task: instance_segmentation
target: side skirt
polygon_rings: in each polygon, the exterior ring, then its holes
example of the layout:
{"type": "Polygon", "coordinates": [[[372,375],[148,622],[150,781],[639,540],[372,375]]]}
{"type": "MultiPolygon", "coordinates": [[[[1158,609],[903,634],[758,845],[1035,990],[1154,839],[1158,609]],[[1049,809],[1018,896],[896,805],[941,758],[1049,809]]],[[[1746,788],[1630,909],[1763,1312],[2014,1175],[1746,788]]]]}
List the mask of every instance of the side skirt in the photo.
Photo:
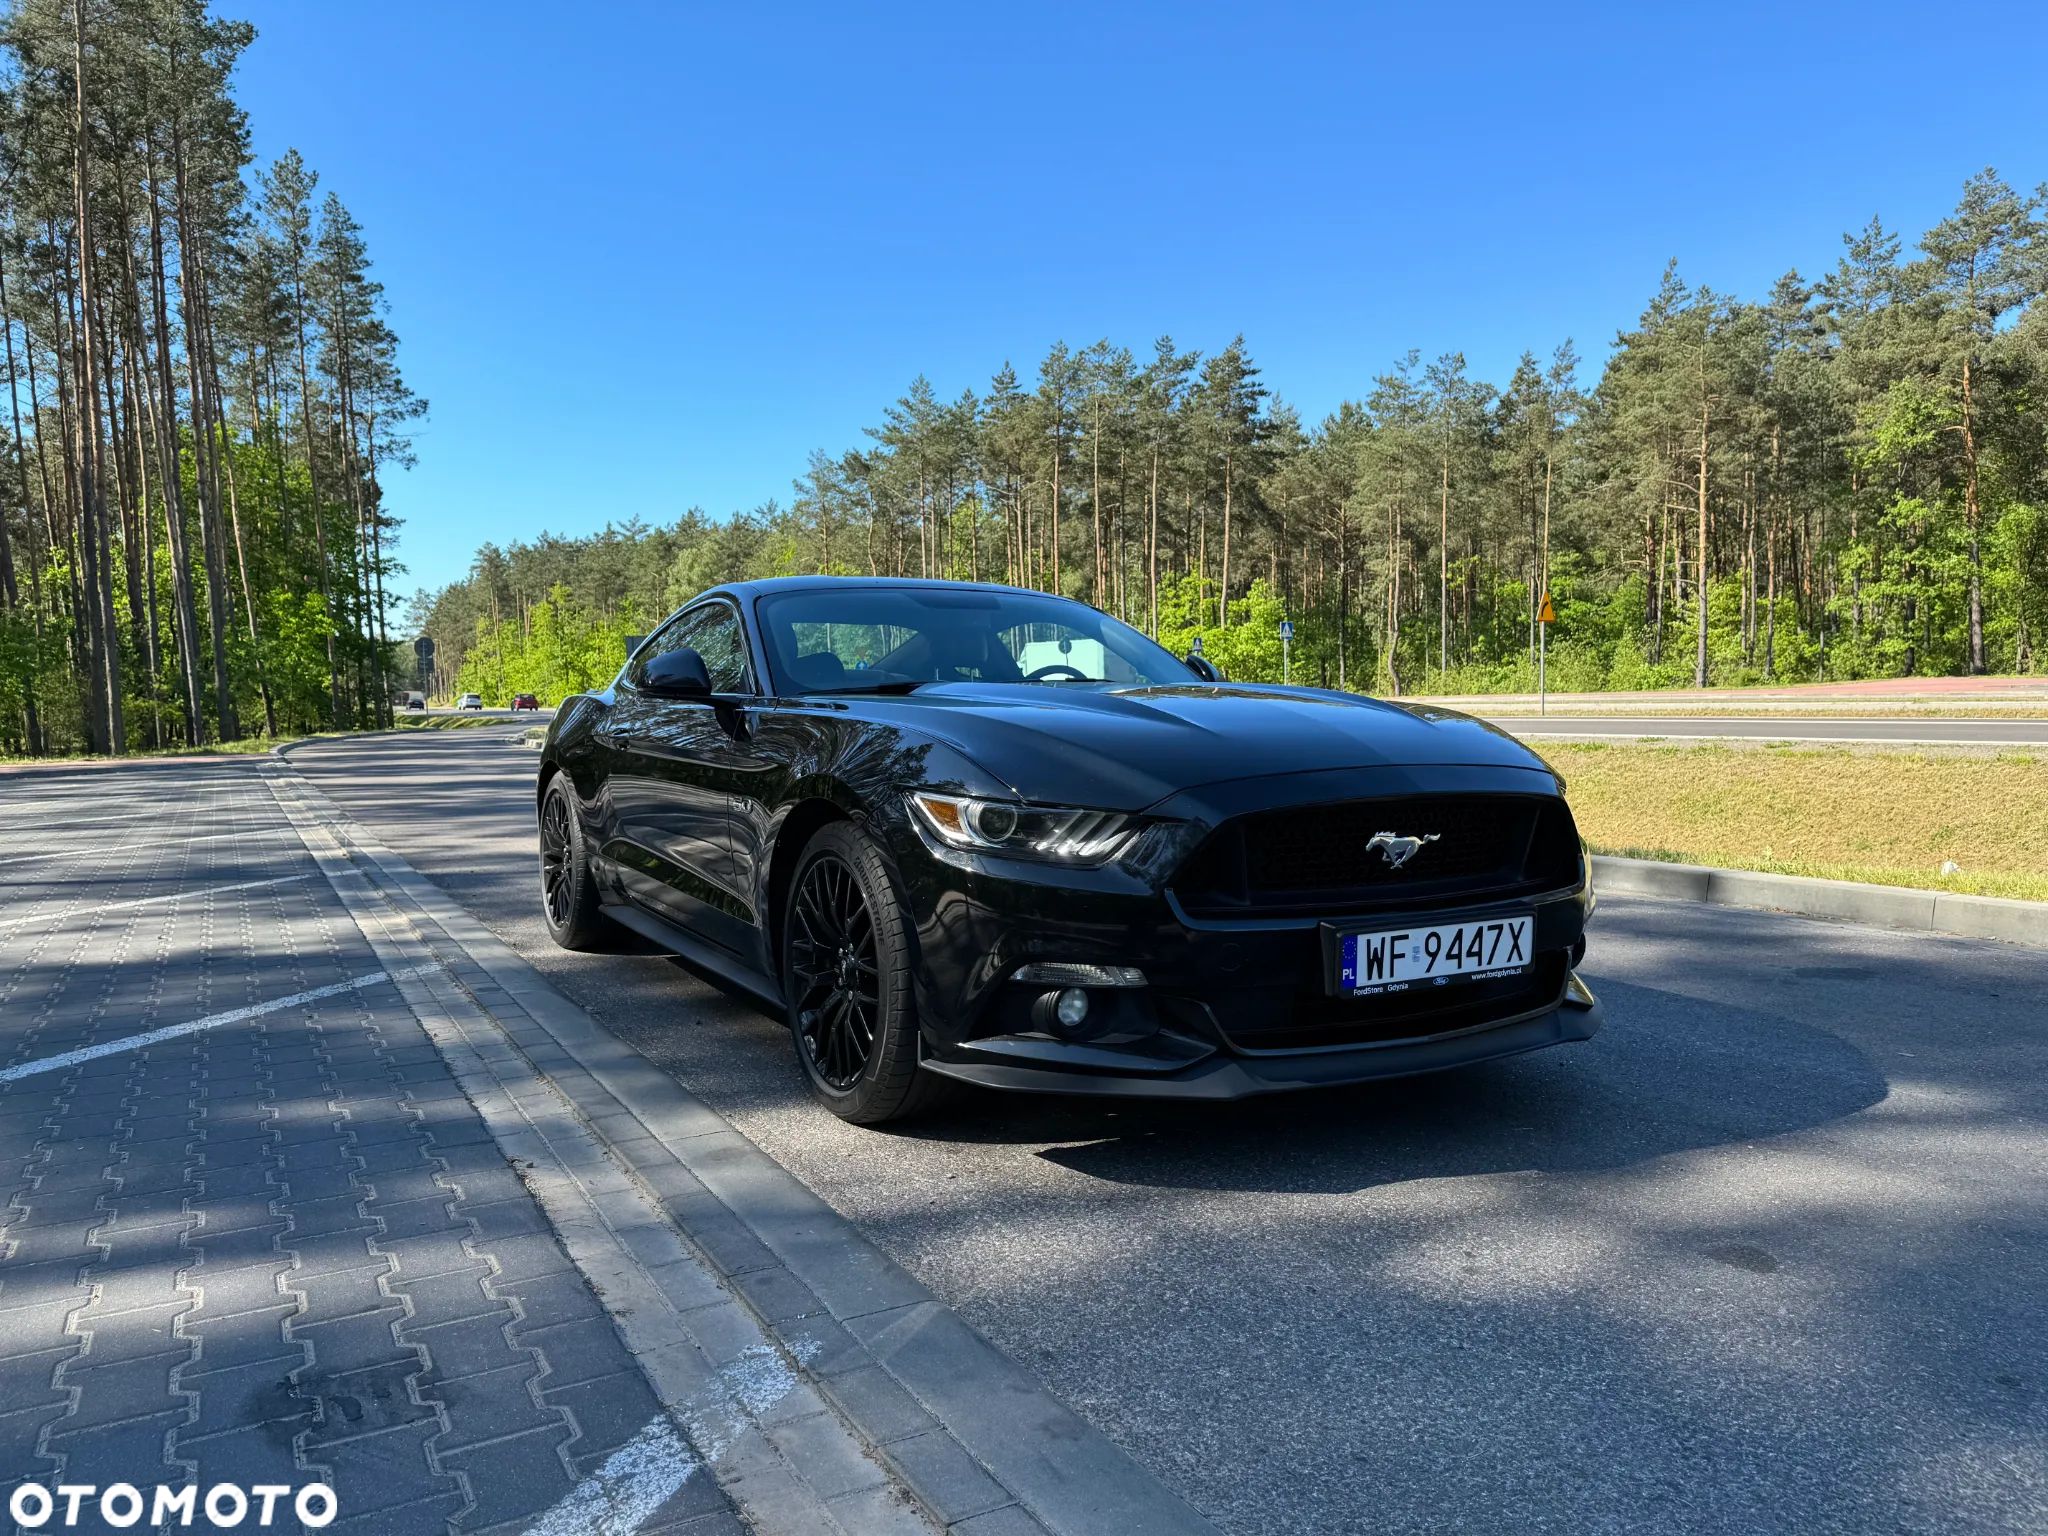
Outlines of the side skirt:
{"type": "Polygon", "coordinates": [[[673,953],[696,968],[746,992],[778,1015],[785,1009],[778,984],[737,958],[630,903],[606,903],[601,906],[602,915],[673,953]]]}

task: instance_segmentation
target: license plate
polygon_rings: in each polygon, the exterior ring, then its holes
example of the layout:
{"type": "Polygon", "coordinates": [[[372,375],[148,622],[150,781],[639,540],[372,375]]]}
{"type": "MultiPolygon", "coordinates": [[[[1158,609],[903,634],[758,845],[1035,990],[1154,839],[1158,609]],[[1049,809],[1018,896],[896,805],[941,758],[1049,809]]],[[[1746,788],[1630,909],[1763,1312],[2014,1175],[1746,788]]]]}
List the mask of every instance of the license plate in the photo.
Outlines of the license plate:
{"type": "Polygon", "coordinates": [[[1532,917],[1522,915],[1435,926],[1423,926],[1341,935],[1337,992],[1362,996],[1509,976],[1526,970],[1531,962],[1532,917]]]}

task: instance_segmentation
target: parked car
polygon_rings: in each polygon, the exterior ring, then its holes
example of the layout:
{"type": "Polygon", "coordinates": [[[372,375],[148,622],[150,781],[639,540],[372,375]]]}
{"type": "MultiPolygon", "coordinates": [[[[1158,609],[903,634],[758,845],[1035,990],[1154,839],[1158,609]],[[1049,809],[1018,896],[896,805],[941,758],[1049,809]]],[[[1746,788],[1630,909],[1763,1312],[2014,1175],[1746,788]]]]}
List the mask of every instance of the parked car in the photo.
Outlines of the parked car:
{"type": "Polygon", "coordinates": [[[687,605],[642,643],[610,688],[564,700],[548,730],[538,776],[540,896],[550,934],[566,948],[603,948],[623,925],[755,994],[784,1013],[811,1089],[847,1120],[875,1123],[916,1110],[949,1078],[1022,1091],[1218,1099],[1448,1068],[1593,1036],[1603,1015],[1577,974],[1594,897],[1563,785],[1539,757],[1500,730],[1450,710],[1314,689],[1224,683],[1199,655],[1182,661],[1126,625],[1076,601],[1010,588],[925,581],[795,578],[724,586],[687,605]]]}
{"type": "Polygon", "coordinates": [[[537,697],[531,693],[521,693],[514,696],[510,706],[513,711],[527,710],[536,712],[540,706],[537,697]]]}
{"type": "Polygon", "coordinates": [[[458,710],[482,710],[484,706],[480,695],[473,692],[461,694],[457,704],[458,710]]]}

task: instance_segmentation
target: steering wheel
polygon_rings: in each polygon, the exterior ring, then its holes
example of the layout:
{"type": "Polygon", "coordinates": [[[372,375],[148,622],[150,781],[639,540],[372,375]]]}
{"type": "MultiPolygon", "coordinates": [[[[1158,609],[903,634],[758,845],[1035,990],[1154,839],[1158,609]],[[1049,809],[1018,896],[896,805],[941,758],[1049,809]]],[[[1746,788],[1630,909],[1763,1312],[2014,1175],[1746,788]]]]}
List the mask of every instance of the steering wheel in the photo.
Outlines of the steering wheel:
{"type": "Polygon", "coordinates": [[[1061,663],[1056,663],[1043,666],[1027,674],[1024,680],[1030,682],[1048,680],[1054,674],[1063,674],[1069,679],[1076,681],[1090,681],[1084,672],[1073,666],[1061,663]]]}

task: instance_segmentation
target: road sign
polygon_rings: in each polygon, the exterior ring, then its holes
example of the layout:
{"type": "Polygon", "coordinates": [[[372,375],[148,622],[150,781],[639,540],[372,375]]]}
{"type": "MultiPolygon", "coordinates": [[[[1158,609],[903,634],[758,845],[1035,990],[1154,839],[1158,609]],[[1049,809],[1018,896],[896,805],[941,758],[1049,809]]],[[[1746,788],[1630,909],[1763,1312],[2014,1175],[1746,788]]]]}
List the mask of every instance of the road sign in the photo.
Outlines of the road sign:
{"type": "Polygon", "coordinates": [[[1294,635],[1294,626],[1291,620],[1284,619],[1280,621],[1279,630],[1280,638],[1284,641],[1291,641],[1294,635]]]}
{"type": "Polygon", "coordinates": [[[1557,620],[1550,593],[1546,591],[1543,596],[1538,616],[1538,669],[1539,715],[1547,715],[1547,628],[1557,620]]]}
{"type": "Polygon", "coordinates": [[[1550,593],[1544,592],[1538,617],[1538,624],[1548,625],[1556,622],[1556,614],[1550,593]]]}

